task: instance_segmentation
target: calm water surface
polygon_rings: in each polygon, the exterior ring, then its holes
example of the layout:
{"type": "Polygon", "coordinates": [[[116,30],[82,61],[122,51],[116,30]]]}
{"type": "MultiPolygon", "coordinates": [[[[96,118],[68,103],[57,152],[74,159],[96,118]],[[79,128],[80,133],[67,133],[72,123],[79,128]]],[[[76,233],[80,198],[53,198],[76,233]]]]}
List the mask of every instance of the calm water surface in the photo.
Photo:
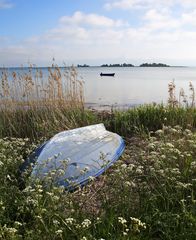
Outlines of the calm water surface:
{"type": "Polygon", "coordinates": [[[97,105],[101,106],[110,105],[123,107],[127,107],[145,103],[150,103],[154,102],[159,103],[166,103],[168,98],[168,84],[174,80],[176,87],[176,96],[180,95],[179,94],[180,88],[184,89],[186,94],[189,95],[189,82],[191,81],[195,87],[196,85],[196,68],[186,67],[155,68],[151,67],[145,68],[138,67],[130,68],[110,68],[92,67],[88,68],[79,68],[78,71],[79,76],[81,76],[85,82],[85,96],[86,102],[90,105],[97,105]],[[101,71],[103,73],[111,73],[115,72],[115,77],[101,77],[100,75],[101,71]]]}
{"type": "MultiPolygon", "coordinates": [[[[166,103],[168,98],[168,84],[174,80],[176,87],[176,96],[179,95],[180,88],[184,89],[186,94],[189,95],[189,82],[191,81],[196,88],[196,68],[188,67],[171,67],[169,68],[165,67],[161,68],[145,67],[122,68],[92,67],[87,67],[85,68],[77,68],[78,78],[84,80],[85,98],[87,107],[100,108],[104,109],[108,107],[114,106],[122,108],[126,108],[141,104],[154,102],[159,103],[166,103]],[[100,77],[100,72],[105,73],[115,73],[115,77],[100,77]]],[[[47,68],[43,68],[42,71],[46,78],[48,74],[47,68]]],[[[13,69],[9,69],[10,73],[14,70],[13,69]]],[[[20,68],[16,71],[22,71],[20,68]]]]}

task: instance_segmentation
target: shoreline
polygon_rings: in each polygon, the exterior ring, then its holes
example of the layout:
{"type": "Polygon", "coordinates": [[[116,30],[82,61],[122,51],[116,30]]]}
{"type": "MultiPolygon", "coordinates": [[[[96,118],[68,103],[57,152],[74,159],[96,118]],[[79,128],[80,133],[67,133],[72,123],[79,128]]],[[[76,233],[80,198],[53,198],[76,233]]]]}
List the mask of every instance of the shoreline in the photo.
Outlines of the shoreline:
{"type": "Polygon", "coordinates": [[[138,107],[144,104],[140,103],[134,104],[106,104],[102,103],[104,104],[96,103],[85,103],[84,106],[84,108],[89,110],[96,111],[108,111],[117,110],[122,111],[132,109],[136,107],[138,107]]]}

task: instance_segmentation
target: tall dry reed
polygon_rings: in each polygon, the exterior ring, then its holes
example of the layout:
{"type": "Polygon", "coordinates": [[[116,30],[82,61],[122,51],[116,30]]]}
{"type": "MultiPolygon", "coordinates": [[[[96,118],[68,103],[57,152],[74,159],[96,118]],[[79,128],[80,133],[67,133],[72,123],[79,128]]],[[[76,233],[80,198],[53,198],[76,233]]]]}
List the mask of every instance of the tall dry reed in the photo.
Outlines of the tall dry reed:
{"type": "Polygon", "coordinates": [[[185,93],[184,89],[182,87],[180,90],[178,99],[176,96],[176,86],[174,80],[168,84],[168,94],[169,92],[168,101],[168,105],[171,107],[181,107],[194,108],[195,106],[195,89],[192,83],[193,82],[189,82],[189,99],[188,97],[185,93]]]}
{"type": "Polygon", "coordinates": [[[52,67],[45,69],[37,68],[30,66],[27,68],[22,68],[12,71],[9,69],[2,69],[0,77],[0,136],[12,136],[33,137],[31,138],[39,137],[41,130],[43,135],[48,136],[49,131],[51,135],[59,131],[64,130],[78,126],[78,112],[81,117],[84,107],[84,96],[83,81],[79,80],[77,72],[74,67],[65,67],[61,68],[56,65],[52,65],[52,67]],[[52,128],[52,134],[50,131],[52,128]]]}
{"type": "Polygon", "coordinates": [[[61,68],[56,65],[51,66],[53,67],[48,68],[48,71],[44,71],[39,68],[33,68],[31,65],[27,68],[22,68],[11,72],[10,70],[6,69],[2,69],[0,79],[0,107],[12,110],[15,110],[19,108],[39,108],[46,107],[52,108],[61,106],[69,108],[70,107],[75,107],[79,108],[83,107],[84,103],[84,99],[83,82],[78,79],[77,71],[74,67],[66,68],[67,67],[61,68]]]}

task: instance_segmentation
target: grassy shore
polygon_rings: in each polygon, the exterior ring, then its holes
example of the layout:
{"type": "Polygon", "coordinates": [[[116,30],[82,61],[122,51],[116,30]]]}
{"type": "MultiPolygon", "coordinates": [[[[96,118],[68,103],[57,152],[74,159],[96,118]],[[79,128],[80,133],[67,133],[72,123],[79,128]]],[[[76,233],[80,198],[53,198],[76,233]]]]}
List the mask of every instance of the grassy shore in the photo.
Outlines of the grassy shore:
{"type": "MultiPolygon", "coordinates": [[[[18,101],[12,98],[9,82],[4,81],[5,91],[1,100],[0,121],[0,239],[43,239],[112,240],[166,239],[170,240],[185,239],[196,240],[196,135],[195,131],[196,125],[196,110],[192,102],[183,106],[178,105],[170,88],[170,100],[168,106],[158,105],[147,105],[124,111],[100,112],[94,112],[84,109],[83,97],[79,96],[78,91],[71,91],[74,101],[70,101],[68,92],[61,91],[58,84],[52,102],[47,101],[48,96],[43,97],[39,102],[25,99],[18,101]],[[122,135],[126,142],[125,152],[116,164],[100,177],[92,180],[87,186],[72,193],[66,192],[63,188],[57,187],[52,184],[46,188],[39,181],[32,183],[29,174],[31,166],[21,178],[19,168],[26,158],[39,144],[60,131],[70,129],[100,122],[104,123],[107,129],[122,135]],[[11,109],[7,104],[11,102],[11,109]]],[[[29,92],[30,97],[36,92],[29,92]]],[[[56,68],[58,76],[62,76],[56,68]]],[[[55,80],[57,75],[53,74],[55,80]]]]}
{"type": "Polygon", "coordinates": [[[121,111],[103,112],[87,110],[83,108],[68,108],[60,105],[60,106],[45,108],[33,108],[25,110],[21,109],[17,109],[13,111],[7,110],[0,110],[0,137],[10,137],[29,138],[32,140],[43,138],[48,138],[61,131],[98,123],[103,122],[108,130],[116,132],[126,138],[126,137],[130,138],[136,134],[148,133],[150,131],[155,131],[162,128],[163,125],[173,126],[178,125],[182,126],[184,128],[189,127],[195,129],[196,127],[196,108],[188,107],[187,108],[181,107],[175,107],[159,105],[147,105],[141,106],[125,111],[121,111]]]}

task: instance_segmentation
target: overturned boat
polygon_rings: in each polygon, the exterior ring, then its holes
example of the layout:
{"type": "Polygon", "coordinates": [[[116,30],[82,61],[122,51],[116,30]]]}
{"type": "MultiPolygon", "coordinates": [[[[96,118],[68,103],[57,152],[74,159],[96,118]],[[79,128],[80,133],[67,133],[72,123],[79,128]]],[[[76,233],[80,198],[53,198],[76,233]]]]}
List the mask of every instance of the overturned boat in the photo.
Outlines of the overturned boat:
{"type": "Polygon", "coordinates": [[[118,135],[106,130],[103,124],[98,124],[89,126],[66,131],[61,132],[57,134],[37,149],[27,160],[23,168],[25,169],[29,164],[34,163],[34,166],[31,174],[32,178],[42,180],[47,183],[48,179],[52,178],[54,185],[65,186],[68,190],[72,190],[79,186],[83,186],[92,178],[97,177],[103,173],[120,157],[124,150],[125,146],[123,139],[118,135]]]}

